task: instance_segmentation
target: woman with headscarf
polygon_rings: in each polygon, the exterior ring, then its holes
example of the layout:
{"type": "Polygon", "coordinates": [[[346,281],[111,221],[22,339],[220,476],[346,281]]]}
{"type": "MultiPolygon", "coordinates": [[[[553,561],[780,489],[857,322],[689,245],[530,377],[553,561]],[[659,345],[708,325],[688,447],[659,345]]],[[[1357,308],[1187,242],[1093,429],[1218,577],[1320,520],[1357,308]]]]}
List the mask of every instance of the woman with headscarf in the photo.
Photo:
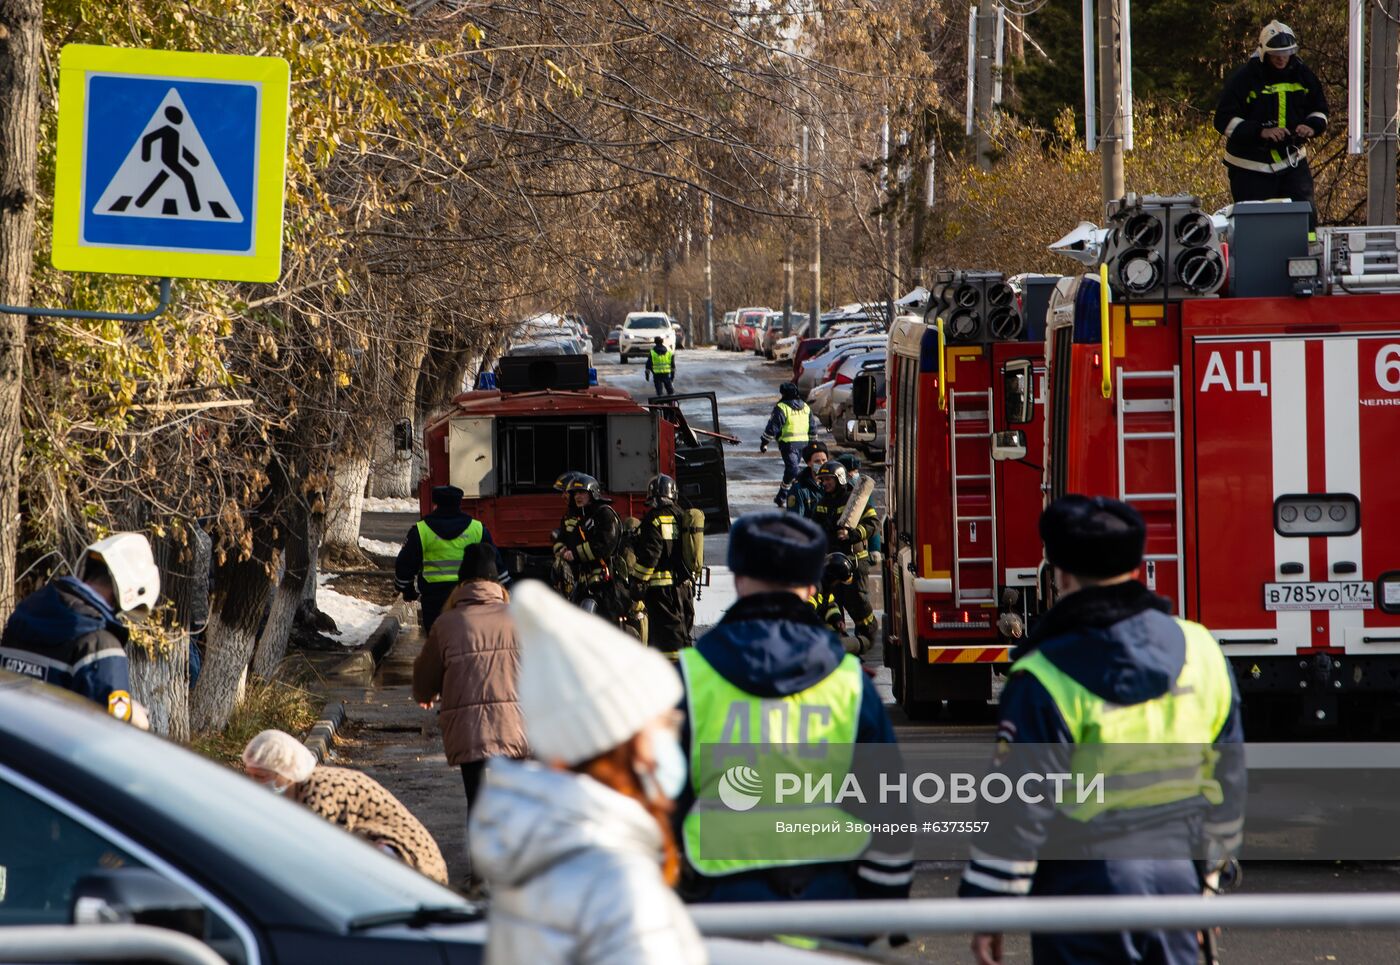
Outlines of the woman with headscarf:
{"type": "Polygon", "coordinates": [[[376,846],[438,883],[447,884],[447,868],[438,846],[426,828],[387,789],[367,775],[352,769],[318,765],[314,754],[293,736],[279,730],[266,730],[253,737],[241,755],[247,776],[376,846]]]}
{"type": "Polygon", "coordinates": [[[510,609],[519,631],[521,655],[518,696],[535,762],[492,759],[469,831],[474,867],[492,888],[487,963],[578,963],[703,963],[707,956],[692,922],[673,890],[680,866],[670,823],[673,800],[685,785],[686,763],[679,741],[681,682],[671,663],[603,620],[577,609],[539,583],[527,582],[514,591],[510,609]]]}

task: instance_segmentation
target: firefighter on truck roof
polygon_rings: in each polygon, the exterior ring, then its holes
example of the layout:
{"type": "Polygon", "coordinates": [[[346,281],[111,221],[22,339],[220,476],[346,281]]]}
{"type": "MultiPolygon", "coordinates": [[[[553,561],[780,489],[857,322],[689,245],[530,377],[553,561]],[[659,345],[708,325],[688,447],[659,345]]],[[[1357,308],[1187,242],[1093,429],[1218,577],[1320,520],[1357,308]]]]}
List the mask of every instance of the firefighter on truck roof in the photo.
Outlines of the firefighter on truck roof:
{"type": "MultiPolygon", "coordinates": [[[[1042,514],[1039,529],[1060,597],[1014,654],[1010,677],[1001,698],[994,767],[1014,783],[1056,767],[1104,775],[1103,794],[1085,796],[1042,794],[1017,795],[978,814],[995,824],[995,834],[974,843],[959,889],[961,897],[1141,895],[1198,895],[1213,885],[1242,840],[1244,775],[1239,694],[1222,649],[1204,626],[1171,616],[1171,604],[1137,581],[1147,532],[1138,511],[1118,500],[1070,495],[1053,502],[1042,514]]],[[[1032,959],[1040,965],[1197,964],[1200,950],[1195,930],[1032,935],[1032,959]]],[[[977,965],[995,965],[1002,960],[1001,935],[978,934],[971,945],[977,965]]]]}
{"type": "Polygon", "coordinates": [[[659,474],[649,482],[646,502],[650,508],[642,520],[637,542],[633,576],[637,589],[643,594],[648,624],[647,644],[672,655],[690,644],[689,608],[684,597],[687,592],[681,547],[682,531],[678,502],[679,492],[675,480],[669,475],[659,474]]]}
{"type": "Polygon", "coordinates": [[[567,508],[559,526],[553,548],[555,555],[573,574],[573,602],[581,604],[586,600],[593,600],[600,615],[611,621],[621,620],[627,613],[626,593],[612,567],[621,536],[621,521],[595,478],[583,473],[566,473],[555,486],[565,494],[567,508]]]}
{"type": "Polygon", "coordinates": [[[461,510],[463,491],[454,485],[434,486],[431,495],[434,509],[408,532],[395,564],[395,588],[408,603],[420,599],[420,623],[425,636],[458,582],[458,574],[466,547],[478,542],[495,543],[484,524],[461,510]]]}
{"type": "Polygon", "coordinates": [[[879,527],[878,512],[868,501],[850,527],[843,526],[841,522],[852,488],[846,484],[844,468],[835,462],[827,462],[816,472],[817,479],[822,488],[822,496],[813,508],[813,518],[826,534],[829,546],[834,550],[849,556],[854,563],[854,573],[851,582],[838,585],[836,592],[842,606],[851,616],[857,637],[862,641],[860,653],[865,654],[873,647],[876,633],[876,619],[869,598],[869,543],[879,527]]]}
{"type": "MultiPolygon", "coordinates": [[[[1283,198],[1313,204],[1314,187],[1305,144],[1326,131],[1328,106],[1320,81],[1297,56],[1298,41],[1290,28],[1275,20],[1262,29],[1258,48],[1248,61],[1226,80],[1213,123],[1226,138],[1224,157],[1233,201],[1262,201],[1283,198]]],[[[1316,227],[1314,204],[1309,229],[1316,227]]]]}
{"type": "Polygon", "coordinates": [[[796,383],[784,382],[780,387],[780,400],[774,408],[761,437],[759,452],[764,453],[771,442],[776,440],[783,460],[783,481],[773,503],[781,508],[787,505],[789,490],[801,467],[799,455],[808,442],[816,439],[821,427],[811,407],[801,400],[796,383]]]}

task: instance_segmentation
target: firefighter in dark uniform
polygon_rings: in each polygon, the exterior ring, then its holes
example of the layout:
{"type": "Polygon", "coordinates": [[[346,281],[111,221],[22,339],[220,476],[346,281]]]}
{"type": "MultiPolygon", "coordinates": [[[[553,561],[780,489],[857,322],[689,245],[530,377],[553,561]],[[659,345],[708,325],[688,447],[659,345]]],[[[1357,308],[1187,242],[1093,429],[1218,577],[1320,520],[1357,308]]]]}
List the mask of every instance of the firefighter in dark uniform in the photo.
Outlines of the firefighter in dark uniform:
{"type": "Polygon", "coordinates": [[[679,494],[675,479],[662,473],[650,480],[646,502],[649,508],[642,520],[636,544],[633,580],[644,601],[648,624],[647,644],[670,654],[676,653],[691,642],[686,603],[681,542],[682,536],[678,502],[679,494]]]}
{"type": "Polygon", "coordinates": [[[821,496],[821,489],[815,477],[816,472],[830,458],[826,444],[820,441],[813,441],[801,450],[801,457],[805,465],[795,478],[790,489],[786,506],[787,510],[809,518],[813,517],[813,508],[821,496]]]}
{"type": "MultiPolygon", "coordinates": [[[[680,892],[690,902],[760,902],[905,898],[915,873],[909,850],[874,843],[847,861],[809,853],[785,860],[771,846],[745,855],[723,833],[733,811],[721,804],[716,792],[727,766],[710,752],[722,744],[771,743],[778,746],[819,745],[824,749],[896,743],[895,734],[872,681],[813,609],[810,600],[822,578],[826,556],[825,534],[810,520],[780,511],[749,514],[736,521],[729,536],[728,561],[739,597],[715,627],[679,655],[685,690],[682,743],[690,763],[689,780],[675,810],[684,862],[680,892]]],[[[859,761],[848,757],[834,776],[836,786],[859,767],[859,761]]]]}
{"type": "Polygon", "coordinates": [[[595,478],[584,473],[569,473],[563,481],[562,489],[569,504],[558,529],[553,548],[555,556],[572,569],[574,577],[571,601],[581,606],[590,599],[596,604],[596,612],[610,620],[619,620],[627,614],[627,598],[611,568],[621,535],[621,521],[595,478]]]}
{"type": "Polygon", "coordinates": [[[826,462],[817,473],[817,479],[823,490],[821,498],[813,508],[813,518],[827,535],[828,543],[832,550],[850,556],[855,570],[852,581],[837,588],[837,595],[843,607],[851,616],[857,637],[861,640],[861,654],[866,653],[873,647],[876,633],[876,620],[869,598],[868,578],[869,566],[869,542],[879,528],[878,512],[868,501],[854,527],[847,529],[838,524],[851,491],[844,478],[844,470],[837,462],[826,462]]]}
{"type": "MultiPolygon", "coordinates": [[[[1323,88],[1314,73],[1297,57],[1298,43],[1291,29],[1275,20],[1262,29],[1258,51],[1226,80],[1213,123],[1226,138],[1224,158],[1234,202],[1286,198],[1314,203],[1314,184],[1307,158],[1307,142],[1323,134],[1328,122],[1328,107],[1323,88]]],[[[1310,230],[1316,225],[1314,205],[1310,230]]]]}
{"type": "Polygon", "coordinates": [[[810,601],[815,611],[838,636],[844,633],[845,623],[838,589],[852,582],[855,575],[855,566],[850,557],[843,553],[832,553],[827,556],[822,581],[810,601]]]}
{"type": "Polygon", "coordinates": [[[434,509],[410,530],[396,559],[395,572],[395,588],[408,603],[420,599],[420,622],[424,635],[428,632],[458,581],[458,574],[466,547],[479,542],[494,543],[486,526],[460,509],[464,491],[454,486],[434,486],[431,495],[434,509]]]}
{"type": "Polygon", "coordinates": [[[659,336],[654,339],[654,344],[647,357],[646,372],[651,376],[657,395],[675,395],[673,383],[675,369],[675,361],[674,352],[666,348],[664,340],[659,336]]]}
{"type": "Polygon", "coordinates": [[[807,443],[814,440],[820,430],[820,425],[811,407],[800,399],[798,385],[785,381],[780,387],[780,401],[774,408],[761,437],[759,452],[764,453],[771,442],[776,439],[784,464],[783,481],[773,503],[780,508],[786,507],[790,488],[801,467],[800,454],[807,443]]]}
{"type": "MultiPolygon", "coordinates": [[[[1013,781],[1054,757],[1076,770],[1102,773],[1104,794],[1087,796],[1019,795],[991,808],[998,832],[974,845],[959,888],[962,897],[1142,895],[1199,895],[1216,869],[1238,850],[1243,828],[1244,766],[1239,697],[1228,662],[1208,629],[1171,615],[1172,605],[1137,581],[1146,531],[1138,511],[1117,500],[1070,495],[1055,501],[1043,512],[1039,528],[1060,597],[1014,654],[1011,674],[1000,701],[1000,722],[993,766],[1013,781]],[[1114,754],[1116,746],[1132,746],[1132,755],[1114,754]]],[[[1033,963],[1197,965],[1199,950],[1195,930],[1032,935],[1033,963]]],[[[975,960],[981,965],[1001,962],[1001,935],[976,935],[972,943],[975,960]]]]}

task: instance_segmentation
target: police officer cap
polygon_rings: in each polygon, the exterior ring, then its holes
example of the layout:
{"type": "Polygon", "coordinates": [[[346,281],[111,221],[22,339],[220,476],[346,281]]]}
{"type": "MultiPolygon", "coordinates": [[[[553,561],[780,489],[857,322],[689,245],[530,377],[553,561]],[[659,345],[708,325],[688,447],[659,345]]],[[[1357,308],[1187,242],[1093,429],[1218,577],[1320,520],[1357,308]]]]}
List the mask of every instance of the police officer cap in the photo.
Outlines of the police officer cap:
{"type": "Polygon", "coordinates": [[[789,381],[781,384],[779,388],[781,398],[786,399],[796,399],[799,395],[799,391],[798,386],[794,383],[789,381]]]}
{"type": "Polygon", "coordinates": [[[730,534],[728,564],[734,574],[792,587],[820,585],[822,579],[827,549],[826,536],[820,527],[809,519],[789,513],[768,511],[745,515],[735,522],[730,534]]]}
{"type": "Polygon", "coordinates": [[[434,486],[431,493],[432,502],[435,506],[443,508],[455,508],[459,506],[464,496],[463,490],[455,486],[450,485],[434,486]]]}
{"type": "Polygon", "coordinates": [[[858,470],[861,465],[861,460],[856,454],[849,452],[845,452],[836,457],[836,461],[846,469],[848,475],[852,472],[858,470]]]}
{"type": "Polygon", "coordinates": [[[808,462],[816,453],[828,453],[828,447],[823,441],[813,441],[804,447],[801,453],[801,457],[804,462],[808,462]]]}
{"type": "Polygon", "coordinates": [[[1073,494],[1055,500],[1041,514],[1039,529],[1048,562],[1072,575],[1095,579],[1115,577],[1135,570],[1142,562],[1146,532],[1144,522],[1136,509],[1123,502],[1105,497],[1089,497],[1073,494]]]}

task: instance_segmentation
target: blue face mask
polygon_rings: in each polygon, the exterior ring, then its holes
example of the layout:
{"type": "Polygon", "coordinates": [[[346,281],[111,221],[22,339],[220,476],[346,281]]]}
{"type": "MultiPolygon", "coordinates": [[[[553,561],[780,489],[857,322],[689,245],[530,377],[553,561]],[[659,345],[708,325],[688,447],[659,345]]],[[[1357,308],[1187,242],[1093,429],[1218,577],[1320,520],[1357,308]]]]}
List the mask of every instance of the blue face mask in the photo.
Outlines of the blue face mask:
{"type": "Polygon", "coordinates": [[[684,789],[688,775],[688,766],[685,754],[675,734],[668,728],[657,728],[650,732],[651,747],[656,761],[654,770],[649,777],[659,793],[672,800],[678,797],[684,789]]]}

